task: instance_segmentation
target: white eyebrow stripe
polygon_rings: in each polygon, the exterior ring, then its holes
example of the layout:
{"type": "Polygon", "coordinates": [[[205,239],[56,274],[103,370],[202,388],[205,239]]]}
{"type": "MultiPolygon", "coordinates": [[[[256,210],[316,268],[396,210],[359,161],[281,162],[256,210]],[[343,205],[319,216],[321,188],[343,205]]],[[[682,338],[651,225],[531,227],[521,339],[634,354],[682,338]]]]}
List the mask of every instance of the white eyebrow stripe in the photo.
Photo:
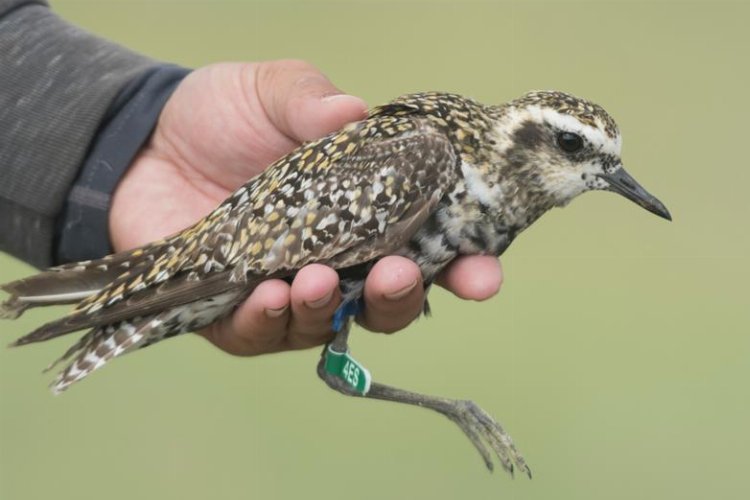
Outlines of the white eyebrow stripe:
{"type": "Polygon", "coordinates": [[[543,108],[539,106],[528,106],[528,111],[535,119],[541,122],[547,122],[562,130],[578,133],[583,136],[592,144],[599,147],[602,152],[614,155],[619,156],[621,151],[621,137],[619,134],[613,139],[607,136],[603,130],[583,123],[571,115],[560,113],[550,108],[543,108]]]}

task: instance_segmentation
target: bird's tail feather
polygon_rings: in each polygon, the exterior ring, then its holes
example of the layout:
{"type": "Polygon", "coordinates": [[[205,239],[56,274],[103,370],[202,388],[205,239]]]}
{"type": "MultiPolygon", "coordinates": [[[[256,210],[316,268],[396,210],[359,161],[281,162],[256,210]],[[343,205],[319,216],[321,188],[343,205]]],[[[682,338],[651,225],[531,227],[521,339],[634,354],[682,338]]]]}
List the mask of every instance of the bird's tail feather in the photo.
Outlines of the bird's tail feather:
{"type": "Polygon", "coordinates": [[[114,358],[135,350],[147,343],[162,337],[163,319],[169,312],[130,321],[124,321],[118,324],[99,328],[90,331],[68,350],[63,356],[48,367],[45,371],[49,371],[56,365],[76,355],[74,359],[56,378],[50,386],[53,393],[59,394],[67,389],[72,384],[82,379],[114,358]]]}
{"type": "Polygon", "coordinates": [[[169,242],[161,241],[138,249],[111,255],[97,260],[74,263],[52,268],[27,278],[0,285],[0,289],[11,295],[6,300],[0,303],[0,319],[16,319],[29,308],[53,305],[74,304],[96,293],[123,273],[136,267],[152,261],[160,248],[169,242]]]}
{"type": "Polygon", "coordinates": [[[71,313],[58,319],[46,323],[8,344],[9,347],[17,347],[25,345],[49,340],[70,333],[97,325],[98,323],[94,321],[87,321],[80,323],[72,323],[80,317],[71,313]]]}
{"type": "Polygon", "coordinates": [[[0,319],[15,319],[19,317],[24,311],[30,307],[30,304],[18,301],[17,297],[13,296],[8,299],[0,303],[0,319]]]}
{"type": "Polygon", "coordinates": [[[90,330],[75,343],[61,356],[47,366],[41,373],[48,373],[61,363],[67,361],[72,356],[88,346],[95,338],[99,334],[103,331],[103,328],[97,328],[90,330]]]}

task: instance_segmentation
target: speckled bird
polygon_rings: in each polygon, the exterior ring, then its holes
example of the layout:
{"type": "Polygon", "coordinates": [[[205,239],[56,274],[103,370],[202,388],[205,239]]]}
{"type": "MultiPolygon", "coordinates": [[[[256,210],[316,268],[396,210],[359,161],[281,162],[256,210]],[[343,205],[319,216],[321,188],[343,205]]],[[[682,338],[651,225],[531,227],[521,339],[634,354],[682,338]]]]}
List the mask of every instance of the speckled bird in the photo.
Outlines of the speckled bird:
{"type": "Polygon", "coordinates": [[[0,287],[11,295],[0,307],[0,317],[15,318],[28,308],[58,304],[77,304],[70,314],[44,325],[13,343],[17,346],[47,340],[75,331],[88,330],[57,362],[71,360],[52,384],[53,392],[61,392],[113,358],[173,336],[200,329],[228,315],[264,280],[271,278],[291,279],[300,268],[315,261],[338,270],[343,302],[331,322],[335,338],[324,351],[317,373],[333,388],[345,394],[413,404],[438,411],[459,425],[492,470],[492,452],[507,471],[518,469],[530,475],[530,470],[500,425],[473,402],[422,395],[373,382],[359,388],[326,368],[327,353],[348,353],[348,336],[353,316],[361,311],[364,279],[375,262],[385,255],[404,255],[419,264],[426,286],[457,256],[474,254],[501,255],[518,234],[551,208],[565,205],[584,191],[613,190],[663,218],[670,219],[669,211],[624,171],[620,157],[621,138],[617,125],[601,106],[560,91],[535,91],[502,105],[485,105],[460,95],[433,92],[406,95],[372,110],[366,118],[316,141],[302,145],[237,190],[211,213],[180,233],[149,245],[94,261],[69,264],[0,287]]]}

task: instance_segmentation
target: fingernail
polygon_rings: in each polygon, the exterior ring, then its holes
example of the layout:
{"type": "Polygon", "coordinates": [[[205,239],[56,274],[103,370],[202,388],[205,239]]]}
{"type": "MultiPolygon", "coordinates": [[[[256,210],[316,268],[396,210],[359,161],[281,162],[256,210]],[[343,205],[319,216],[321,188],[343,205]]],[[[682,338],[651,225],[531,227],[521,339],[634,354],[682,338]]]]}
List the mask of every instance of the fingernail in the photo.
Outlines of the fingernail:
{"type": "Polygon", "coordinates": [[[311,301],[305,301],[305,305],[309,308],[314,309],[318,309],[323,307],[327,305],[332,299],[334,291],[332,289],[328,294],[318,299],[311,301]]]}
{"type": "Polygon", "coordinates": [[[335,93],[331,94],[328,94],[321,97],[322,102],[334,101],[343,97],[347,96],[347,94],[341,93],[335,93]]]}
{"type": "Polygon", "coordinates": [[[395,292],[387,294],[384,294],[384,297],[389,300],[395,301],[403,298],[406,296],[414,289],[418,282],[419,281],[415,279],[414,281],[405,287],[395,292]]]}
{"type": "Polygon", "coordinates": [[[352,97],[347,94],[342,93],[339,93],[335,94],[331,94],[323,96],[321,100],[325,102],[340,100],[341,98],[352,97]]]}
{"type": "Polygon", "coordinates": [[[277,309],[266,308],[265,310],[265,314],[270,318],[274,319],[280,317],[285,313],[289,306],[285,306],[277,309]]]}
{"type": "Polygon", "coordinates": [[[363,107],[366,108],[367,106],[364,100],[358,97],[347,94],[342,93],[340,94],[327,95],[322,97],[321,101],[325,103],[340,101],[347,100],[355,101],[363,107]]]}

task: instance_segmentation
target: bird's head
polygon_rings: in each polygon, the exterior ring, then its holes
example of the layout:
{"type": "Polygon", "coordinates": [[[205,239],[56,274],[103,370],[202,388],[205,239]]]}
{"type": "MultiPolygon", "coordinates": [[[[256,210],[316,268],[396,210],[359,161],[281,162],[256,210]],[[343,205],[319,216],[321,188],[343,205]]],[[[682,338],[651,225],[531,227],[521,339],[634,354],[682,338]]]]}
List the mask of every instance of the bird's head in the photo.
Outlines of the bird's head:
{"type": "Polygon", "coordinates": [[[583,192],[591,190],[606,190],[618,193],[649,211],[671,221],[671,217],[665,206],[630,176],[624,168],[620,158],[621,146],[621,135],[615,122],[603,108],[586,100],[559,91],[534,91],[526,94],[503,107],[502,116],[497,128],[498,144],[506,168],[514,170],[518,174],[531,177],[540,190],[556,205],[564,205],[583,192]]]}

